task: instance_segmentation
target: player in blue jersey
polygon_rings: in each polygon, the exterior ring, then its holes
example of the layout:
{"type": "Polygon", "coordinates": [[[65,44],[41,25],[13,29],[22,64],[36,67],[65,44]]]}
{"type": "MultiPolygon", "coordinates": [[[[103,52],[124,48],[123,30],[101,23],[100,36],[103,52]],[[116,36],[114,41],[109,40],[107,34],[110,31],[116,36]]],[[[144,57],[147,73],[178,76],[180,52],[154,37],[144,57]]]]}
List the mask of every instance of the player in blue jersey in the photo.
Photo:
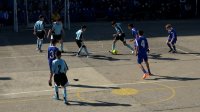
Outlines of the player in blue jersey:
{"type": "Polygon", "coordinates": [[[131,32],[133,39],[130,40],[130,42],[134,42],[134,50],[136,50],[136,40],[139,38],[137,29],[135,28],[133,24],[128,24],[128,29],[132,31],[131,32]]]}
{"type": "Polygon", "coordinates": [[[171,24],[167,24],[166,26],[165,24],[165,27],[168,32],[169,33],[167,42],[166,42],[169,48],[170,48],[169,52],[176,53],[177,51],[176,50],[176,46],[175,45],[177,41],[177,35],[175,29],[173,28],[171,24]]]}
{"type": "Polygon", "coordinates": [[[144,32],[140,30],[139,32],[138,30],[139,37],[136,41],[136,51],[135,53],[138,58],[137,61],[139,65],[139,66],[143,72],[144,74],[142,78],[144,79],[148,77],[150,76],[148,75],[152,75],[150,69],[148,61],[148,56],[147,52],[149,52],[149,47],[147,39],[143,36],[144,32]],[[143,60],[144,61],[148,70],[149,71],[146,71],[142,64],[143,60]]]}
{"type": "Polygon", "coordinates": [[[68,105],[69,105],[69,103],[67,99],[67,91],[66,87],[68,84],[68,79],[66,75],[66,73],[68,69],[68,67],[65,61],[66,60],[61,59],[61,53],[62,52],[58,51],[56,53],[56,58],[52,63],[52,72],[53,74],[51,75],[49,81],[50,79],[50,84],[52,81],[52,77],[54,77],[54,89],[55,93],[54,98],[58,100],[59,100],[58,86],[60,86],[61,85],[63,89],[63,95],[64,103],[68,105]]]}
{"type": "Polygon", "coordinates": [[[112,27],[114,27],[116,31],[116,34],[113,34],[114,40],[113,38],[112,51],[108,51],[111,52],[114,50],[117,50],[115,48],[116,46],[115,45],[118,40],[121,40],[123,42],[124,46],[127,46],[133,53],[134,50],[130,45],[126,43],[125,34],[122,29],[120,25],[120,23],[116,23],[116,21],[112,21],[112,27]]]}
{"type": "Polygon", "coordinates": [[[48,48],[48,60],[50,71],[50,75],[52,75],[52,71],[51,71],[53,59],[54,61],[56,58],[56,52],[60,50],[56,47],[57,42],[58,41],[54,39],[52,42],[52,46],[51,44],[48,48]]]}
{"type": "Polygon", "coordinates": [[[57,21],[53,22],[52,27],[53,28],[49,30],[47,37],[49,37],[51,35],[54,37],[50,39],[52,40],[51,41],[54,39],[56,39],[60,44],[60,51],[63,52],[64,52],[63,47],[63,38],[61,37],[64,37],[64,32],[63,25],[61,21],[61,19],[57,19],[55,20],[57,21]]]}
{"type": "Polygon", "coordinates": [[[84,49],[87,56],[88,58],[89,54],[87,48],[83,42],[83,32],[85,32],[87,27],[87,26],[84,25],[80,28],[82,29],[79,29],[76,33],[76,39],[75,39],[77,44],[79,48],[78,53],[77,51],[77,56],[80,56],[81,51],[84,49]]]}
{"type": "Polygon", "coordinates": [[[39,20],[35,23],[34,27],[34,31],[33,34],[37,36],[37,50],[39,50],[39,52],[42,52],[42,49],[41,48],[43,43],[43,39],[45,36],[46,32],[44,26],[44,16],[40,15],[39,18],[39,20]]]}

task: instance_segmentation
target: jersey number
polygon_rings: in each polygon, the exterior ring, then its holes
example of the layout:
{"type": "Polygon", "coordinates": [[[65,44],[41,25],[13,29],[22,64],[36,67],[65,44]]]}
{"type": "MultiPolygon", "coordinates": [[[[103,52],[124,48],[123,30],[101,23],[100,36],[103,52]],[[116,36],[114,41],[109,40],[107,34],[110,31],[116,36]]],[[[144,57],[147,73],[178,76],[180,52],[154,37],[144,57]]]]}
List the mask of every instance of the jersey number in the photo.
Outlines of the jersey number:
{"type": "Polygon", "coordinates": [[[145,47],[145,41],[143,39],[141,42],[141,45],[144,49],[145,47]]]}
{"type": "Polygon", "coordinates": [[[60,75],[61,71],[61,65],[58,65],[58,72],[60,75]]]}
{"type": "Polygon", "coordinates": [[[51,50],[50,53],[50,59],[54,59],[55,58],[54,53],[55,52],[51,50]]]}

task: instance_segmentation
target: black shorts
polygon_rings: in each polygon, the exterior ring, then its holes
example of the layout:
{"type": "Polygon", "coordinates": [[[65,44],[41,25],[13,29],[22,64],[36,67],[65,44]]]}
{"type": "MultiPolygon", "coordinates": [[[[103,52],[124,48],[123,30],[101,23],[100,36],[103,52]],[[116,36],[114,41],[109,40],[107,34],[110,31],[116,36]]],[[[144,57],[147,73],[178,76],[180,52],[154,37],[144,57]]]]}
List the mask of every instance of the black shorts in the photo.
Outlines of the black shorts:
{"type": "Polygon", "coordinates": [[[114,34],[113,37],[117,40],[121,40],[123,43],[125,40],[125,33],[120,34],[122,35],[116,34],[114,34]]]}
{"type": "Polygon", "coordinates": [[[79,48],[82,46],[82,40],[77,40],[76,38],[76,42],[79,48]]]}
{"type": "Polygon", "coordinates": [[[45,35],[45,31],[41,30],[43,31],[38,31],[36,32],[36,36],[41,39],[43,39],[45,35]]]}
{"type": "Polygon", "coordinates": [[[54,77],[54,81],[57,86],[61,86],[59,85],[64,86],[68,83],[68,79],[66,75],[67,74],[62,73],[60,74],[55,74],[54,77]]]}
{"type": "Polygon", "coordinates": [[[56,41],[60,41],[62,37],[61,33],[60,35],[53,35],[53,39],[58,40],[56,41]]]}

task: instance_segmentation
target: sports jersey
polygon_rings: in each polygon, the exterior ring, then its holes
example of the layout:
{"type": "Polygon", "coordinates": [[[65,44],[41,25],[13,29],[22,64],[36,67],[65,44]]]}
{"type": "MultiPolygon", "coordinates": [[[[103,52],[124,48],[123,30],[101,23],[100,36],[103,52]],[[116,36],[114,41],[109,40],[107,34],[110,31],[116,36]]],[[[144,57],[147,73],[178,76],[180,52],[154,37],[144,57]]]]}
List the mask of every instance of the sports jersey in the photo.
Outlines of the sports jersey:
{"type": "Polygon", "coordinates": [[[62,23],[56,22],[54,22],[52,27],[52,31],[53,30],[55,35],[60,35],[62,32],[63,27],[62,23]]]}
{"type": "Polygon", "coordinates": [[[143,36],[142,36],[138,38],[136,42],[136,46],[138,47],[138,55],[142,55],[145,54],[143,55],[147,54],[147,51],[149,48],[147,39],[143,36]]]}
{"type": "Polygon", "coordinates": [[[55,55],[58,50],[59,52],[59,49],[55,46],[49,46],[48,49],[48,58],[49,62],[51,62],[56,59],[56,56],[55,55]]]}
{"type": "Polygon", "coordinates": [[[82,29],[81,29],[77,31],[76,33],[77,37],[76,35],[76,40],[82,40],[82,33],[83,33],[82,29]]]}
{"type": "Polygon", "coordinates": [[[168,32],[169,33],[168,40],[169,41],[177,41],[177,35],[175,29],[171,28],[173,29],[168,32]]]}
{"type": "Polygon", "coordinates": [[[66,72],[68,69],[68,67],[66,63],[63,59],[55,59],[54,61],[53,59],[52,66],[52,70],[53,74],[61,74],[66,73],[66,72]]]}
{"type": "Polygon", "coordinates": [[[43,21],[39,20],[35,23],[34,27],[35,31],[40,31],[44,30],[44,28],[43,21]]]}
{"type": "Polygon", "coordinates": [[[133,38],[133,39],[137,39],[139,36],[138,37],[138,32],[136,28],[132,28],[131,31],[133,38]]]}
{"type": "Polygon", "coordinates": [[[116,23],[114,27],[117,33],[124,33],[120,25],[122,25],[120,23],[116,23]]]}

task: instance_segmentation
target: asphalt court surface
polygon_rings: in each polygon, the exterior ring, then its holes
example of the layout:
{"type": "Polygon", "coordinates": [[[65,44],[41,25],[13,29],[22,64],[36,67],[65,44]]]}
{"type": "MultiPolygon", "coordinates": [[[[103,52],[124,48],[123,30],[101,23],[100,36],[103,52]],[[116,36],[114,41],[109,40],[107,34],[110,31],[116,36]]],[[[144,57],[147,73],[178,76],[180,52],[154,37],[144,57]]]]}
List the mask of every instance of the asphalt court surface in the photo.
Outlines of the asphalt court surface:
{"type": "MultiPolygon", "coordinates": [[[[199,75],[200,71],[199,67],[200,57],[199,43],[200,39],[198,35],[194,36],[180,36],[177,45],[178,53],[174,54],[168,53],[168,49],[165,44],[166,38],[162,37],[152,38],[148,38],[151,51],[149,55],[149,59],[151,70],[154,75],[144,80],[140,79],[143,75],[136,62],[136,57],[132,55],[130,51],[119,42],[117,43],[118,55],[111,55],[108,51],[111,47],[112,40],[86,41],[85,43],[91,54],[91,58],[81,57],[76,57],[74,53],[78,50],[75,42],[65,42],[64,47],[66,51],[62,57],[66,61],[69,66],[69,70],[67,74],[71,85],[68,88],[68,98],[71,104],[70,106],[63,105],[62,96],[60,101],[56,101],[52,99],[53,92],[53,88],[49,87],[47,83],[49,75],[46,50],[48,46],[47,42],[43,47],[44,51],[43,53],[38,53],[35,50],[35,44],[20,45],[2,46],[0,48],[0,87],[0,110],[7,112],[62,112],[64,111],[71,112],[151,112],[163,111],[164,112],[199,112],[200,108],[200,77],[199,75]],[[79,81],[75,81],[72,79],[79,79],[79,81]]],[[[4,44],[9,44],[9,39],[0,38],[4,44]]],[[[61,88],[59,93],[62,93],[61,88]]]]}

